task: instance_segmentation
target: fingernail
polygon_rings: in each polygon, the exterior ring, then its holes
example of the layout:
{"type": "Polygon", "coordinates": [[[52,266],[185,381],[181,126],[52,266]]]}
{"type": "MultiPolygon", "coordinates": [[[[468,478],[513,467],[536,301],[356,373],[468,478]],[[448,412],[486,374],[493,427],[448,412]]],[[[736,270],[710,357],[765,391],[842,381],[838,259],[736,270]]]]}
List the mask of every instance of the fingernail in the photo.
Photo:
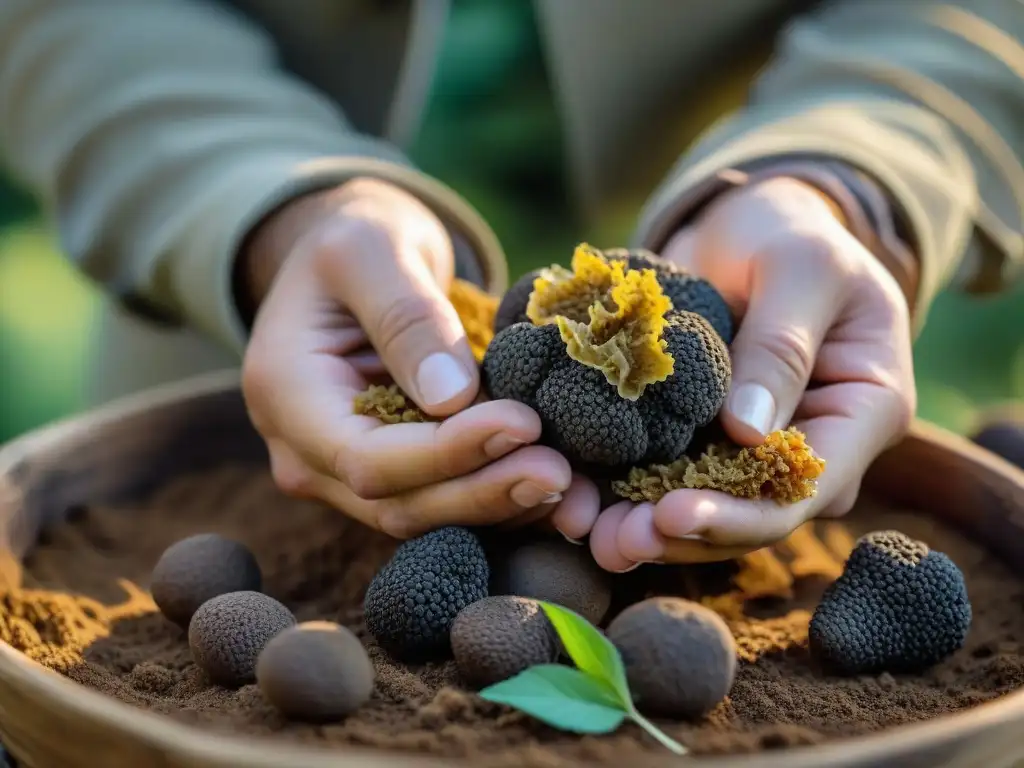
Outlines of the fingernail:
{"type": "Polygon", "coordinates": [[[417,372],[417,385],[420,396],[425,405],[437,405],[450,400],[465,390],[471,384],[471,378],[461,363],[451,355],[446,353],[434,353],[422,361],[417,372]]]}
{"type": "Polygon", "coordinates": [[[761,435],[766,435],[771,431],[771,427],[775,417],[776,404],[772,394],[763,386],[753,383],[739,385],[732,395],[730,410],[737,419],[750,427],[761,435]]]}
{"type": "Polygon", "coordinates": [[[612,571],[612,573],[619,574],[623,574],[628,573],[634,570],[644,563],[637,562],[632,565],[624,569],[620,570],[612,571]]]}
{"type": "Polygon", "coordinates": [[[573,545],[579,546],[583,546],[583,541],[571,537],[559,530],[558,532],[561,534],[566,541],[573,545]]]}
{"type": "Polygon", "coordinates": [[[486,441],[483,448],[485,455],[492,459],[497,459],[510,453],[526,443],[502,432],[493,436],[486,441]]]}
{"type": "Polygon", "coordinates": [[[517,505],[528,509],[545,504],[551,504],[561,500],[561,493],[553,493],[544,489],[529,481],[522,481],[510,490],[510,497],[517,505]]]}

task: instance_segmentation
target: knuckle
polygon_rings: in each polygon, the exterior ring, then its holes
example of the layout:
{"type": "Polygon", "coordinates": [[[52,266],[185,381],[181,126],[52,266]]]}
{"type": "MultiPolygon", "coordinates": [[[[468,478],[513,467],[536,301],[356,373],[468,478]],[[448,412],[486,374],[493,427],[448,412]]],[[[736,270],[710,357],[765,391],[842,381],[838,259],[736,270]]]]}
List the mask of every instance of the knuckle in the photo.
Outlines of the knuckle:
{"type": "Polygon", "coordinates": [[[312,491],[312,473],[294,461],[288,460],[281,456],[279,452],[271,451],[271,474],[276,487],[284,494],[294,497],[304,497],[310,495],[312,491]]]}
{"type": "Polygon", "coordinates": [[[435,314],[434,304],[426,296],[411,294],[394,301],[381,316],[377,325],[377,341],[379,352],[386,357],[397,348],[408,334],[425,325],[432,325],[435,314]]]}
{"type": "Polygon", "coordinates": [[[773,238],[765,248],[763,255],[778,265],[812,278],[817,282],[846,280],[853,272],[852,256],[848,248],[842,247],[833,235],[827,232],[813,230],[811,231],[788,231],[773,238]]]}
{"type": "Polygon", "coordinates": [[[378,500],[388,495],[385,481],[381,474],[365,458],[356,456],[346,447],[337,450],[332,466],[335,476],[356,496],[365,500],[378,500]]]}
{"type": "Polygon", "coordinates": [[[765,351],[778,362],[778,369],[788,385],[795,387],[802,387],[810,377],[815,361],[810,340],[806,334],[794,328],[779,328],[765,334],[760,342],[765,351]]]}

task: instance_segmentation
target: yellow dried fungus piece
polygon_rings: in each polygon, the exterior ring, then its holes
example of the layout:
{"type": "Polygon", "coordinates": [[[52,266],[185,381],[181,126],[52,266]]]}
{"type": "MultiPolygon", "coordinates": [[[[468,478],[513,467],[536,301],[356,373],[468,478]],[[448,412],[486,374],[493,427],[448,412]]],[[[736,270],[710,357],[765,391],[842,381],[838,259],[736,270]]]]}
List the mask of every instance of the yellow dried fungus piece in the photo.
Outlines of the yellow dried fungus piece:
{"type": "Polygon", "coordinates": [[[410,423],[425,422],[434,420],[422,411],[395,385],[371,385],[367,390],[357,395],[354,401],[354,412],[359,415],[372,416],[387,424],[410,423]]]}
{"type": "Polygon", "coordinates": [[[500,300],[466,280],[455,279],[451,286],[448,296],[466,332],[470,347],[478,363],[482,361],[486,350],[494,335],[494,320],[500,300]]]}
{"type": "Polygon", "coordinates": [[[673,370],[675,360],[667,351],[667,343],[662,337],[666,324],[665,315],[672,307],[671,300],[664,294],[653,270],[628,270],[624,261],[605,259],[598,250],[583,243],[574,252],[571,271],[559,266],[544,269],[536,279],[525,313],[534,325],[557,324],[569,356],[582,364],[601,371],[622,398],[637,400],[648,385],[666,380],[673,370]]]}
{"type": "Polygon", "coordinates": [[[825,469],[825,461],[815,456],[803,433],[794,428],[773,432],[758,446],[741,448],[724,444],[710,445],[696,461],[685,456],[670,464],[631,469],[626,480],[612,482],[612,490],[616,495],[636,502],[647,501],[656,502],[674,489],[707,489],[725,492],[737,497],[753,499],[772,499],[781,504],[798,502],[816,494],[817,479],[825,469]]]}

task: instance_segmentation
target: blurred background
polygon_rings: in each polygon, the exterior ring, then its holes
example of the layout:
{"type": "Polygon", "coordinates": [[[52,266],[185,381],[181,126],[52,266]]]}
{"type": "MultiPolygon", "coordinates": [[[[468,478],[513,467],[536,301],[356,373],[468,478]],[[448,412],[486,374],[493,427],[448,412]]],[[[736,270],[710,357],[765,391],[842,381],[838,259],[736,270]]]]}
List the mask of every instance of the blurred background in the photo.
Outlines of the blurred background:
{"type": "MultiPolygon", "coordinates": [[[[515,276],[538,265],[567,260],[574,245],[583,238],[605,247],[624,244],[644,194],[625,190],[614,210],[605,214],[596,228],[580,228],[565,206],[560,137],[529,3],[504,0],[467,0],[455,5],[427,119],[411,157],[426,171],[446,181],[480,209],[502,239],[515,276]]],[[[91,353],[92,319],[105,298],[66,262],[31,199],[0,177],[0,443],[40,424],[71,414],[82,407],[82,365],[91,353]]],[[[970,432],[985,408],[1024,397],[1024,289],[993,300],[946,294],[939,299],[915,350],[920,399],[919,416],[961,433],[970,432]]],[[[692,135],[697,127],[681,122],[674,134],[677,143],[692,135]]],[[[666,160],[675,150],[654,148],[651,154],[666,160]]],[[[743,93],[722,96],[739,102],[743,93]]]]}

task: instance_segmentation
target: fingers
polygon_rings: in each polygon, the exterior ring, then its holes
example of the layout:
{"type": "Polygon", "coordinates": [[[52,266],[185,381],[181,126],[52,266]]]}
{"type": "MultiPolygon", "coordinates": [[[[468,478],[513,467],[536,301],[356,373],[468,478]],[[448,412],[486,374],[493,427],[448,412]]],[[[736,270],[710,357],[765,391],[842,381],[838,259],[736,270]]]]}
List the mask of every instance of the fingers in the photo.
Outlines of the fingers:
{"type": "Polygon", "coordinates": [[[791,505],[779,505],[772,501],[750,501],[711,491],[679,490],[666,495],[654,508],[653,519],[656,531],[668,540],[695,536],[713,545],[758,548],[782,539],[804,522],[823,513],[833,516],[845,514],[853,504],[857,487],[868,466],[904,427],[908,418],[905,400],[892,390],[871,384],[853,382],[826,387],[809,393],[802,409],[814,415],[801,425],[818,454],[826,460],[826,468],[820,479],[816,496],[791,505]]]}
{"type": "Polygon", "coordinates": [[[377,501],[362,499],[342,484],[321,476],[316,482],[315,494],[351,516],[389,535],[406,539],[446,525],[494,525],[531,512],[538,507],[556,503],[571,484],[572,473],[567,461],[556,452],[539,446],[529,446],[470,474],[422,488],[410,493],[377,501]]]}
{"type": "Polygon", "coordinates": [[[554,528],[572,543],[578,544],[589,535],[600,513],[601,502],[599,490],[593,481],[580,475],[576,475],[552,516],[551,522],[554,528]]]}
{"type": "Polygon", "coordinates": [[[619,528],[633,507],[633,502],[624,501],[611,506],[603,511],[596,520],[590,534],[589,543],[590,549],[596,563],[602,568],[613,573],[623,573],[635,568],[640,562],[625,557],[619,550],[617,543],[617,536],[619,528]]]}
{"type": "Polygon", "coordinates": [[[830,328],[843,309],[848,291],[847,269],[837,246],[825,238],[791,237],[779,237],[764,251],[753,257],[748,309],[731,348],[733,376],[730,392],[721,415],[724,428],[741,444],[752,445],[762,441],[767,434],[788,425],[809,382],[818,352],[830,328]]]}
{"type": "Polygon", "coordinates": [[[459,318],[420,252],[394,240],[367,223],[356,221],[339,225],[324,236],[316,247],[317,270],[329,291],[356,316],[384,365],[399,385],[422,409],[435,416],[448,415],[469,404],[475,396],[479,385],[477,367],[459,318]]]}

